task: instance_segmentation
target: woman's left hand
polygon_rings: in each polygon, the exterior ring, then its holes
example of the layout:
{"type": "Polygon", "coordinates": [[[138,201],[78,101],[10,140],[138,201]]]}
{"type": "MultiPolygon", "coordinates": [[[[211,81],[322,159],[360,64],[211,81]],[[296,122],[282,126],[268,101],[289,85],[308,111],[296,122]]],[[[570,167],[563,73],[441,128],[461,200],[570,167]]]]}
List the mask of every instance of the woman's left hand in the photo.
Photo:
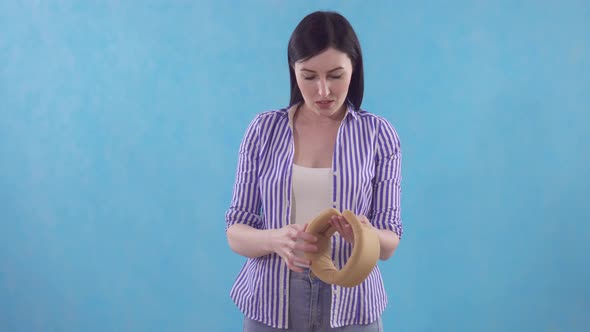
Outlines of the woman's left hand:
{"type": "MultiPolygon", "coordinates": [[[[332,216],[330,223],[345,240],[349,243],[354,244],[354,234],[352,228],[343,216],[332,216]]],[[[359,221],[363,224],[367,224],[372,227],[367,217],[363,215],[358,215],[357,217],[359,221]]]]}

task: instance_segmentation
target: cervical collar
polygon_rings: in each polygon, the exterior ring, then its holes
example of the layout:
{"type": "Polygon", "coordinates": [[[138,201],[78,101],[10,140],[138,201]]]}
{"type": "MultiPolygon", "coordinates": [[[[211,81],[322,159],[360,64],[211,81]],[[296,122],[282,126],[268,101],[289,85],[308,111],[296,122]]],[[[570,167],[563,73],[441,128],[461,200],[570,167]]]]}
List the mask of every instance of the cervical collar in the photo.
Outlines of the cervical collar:
{"type": "Polygon", "coordinates": [[[306,231],[316,236],[318,240],[317,244],[318,250],[316,253],[305,252],[305,256],[312,261],[311,268],[313,274],[326,283],[333,284],[345,287],[353,287],[358,285],[368,276],[375,266],[379,257],[380,251],[379,239],[377,233],[369,225],[361,223],[353,212],[346,210],[341,214],[335,209],[331,208],[322,212],[313,220],[309,224],[306,231]],[[345,265],[341,270],[337,270],[331,257],[330,243],[331,237],[337,230],[329,223],[331,216],[337,216],[342,215],[351,226],[354,234],[354,243],[351,255],[345,265]]]}

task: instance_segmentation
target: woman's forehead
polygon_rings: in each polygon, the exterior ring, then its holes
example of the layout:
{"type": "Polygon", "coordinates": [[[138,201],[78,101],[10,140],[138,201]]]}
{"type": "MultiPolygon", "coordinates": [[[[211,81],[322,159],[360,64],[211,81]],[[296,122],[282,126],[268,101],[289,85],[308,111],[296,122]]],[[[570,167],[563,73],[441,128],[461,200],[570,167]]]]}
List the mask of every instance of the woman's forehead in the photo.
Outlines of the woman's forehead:
{"type": "Polygon", "coordinates": [[[338,69],[346,69],[351,66],[351,62],[347,54],[333,48],[329,48],[324,51],[304,61],[296,62],[295,65],[299,70],[318,71],[326,72],[330,71],[334,71],[338,69]]]}

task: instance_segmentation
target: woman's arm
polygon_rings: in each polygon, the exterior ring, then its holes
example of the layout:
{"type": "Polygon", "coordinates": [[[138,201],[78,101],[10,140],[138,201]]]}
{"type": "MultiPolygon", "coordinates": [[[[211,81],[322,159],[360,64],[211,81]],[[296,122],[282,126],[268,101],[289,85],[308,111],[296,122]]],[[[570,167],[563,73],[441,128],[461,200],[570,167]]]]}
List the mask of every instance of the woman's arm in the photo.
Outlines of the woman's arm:
{"type": "Polygon", "coordinates": [[[275,253],[284,259],[287,265],[291,270],[299,272],[303,271],[298,265],[308,265],[312,262],[304,258],[296,256],[292,251],[297,250],[310,252],[317,251],[317,247],[312,243],[317,241],[316,237],[305,232],[305,225],[288,225],[280,229],[266,229],[260,214],[261,206],[261,198],[259,194],[258,155],[260,147],[259,126],[261,119],[259,114],[249,125],[240,146],[236,178],[230,207],[226,214],[226,235],[230,247],[234,252],[249,258],[255,258],[275,253]]]}
{"type": "Polygon", "coordinates": [[[400,241],[396,233],[392,231],[388,230],[381,230],[375,229],[378,234],[380,242],[380,259],[385,260],[389,259],[394,253],[398,246],[400,241]]]}
{"type": "Polygon", "coordinates": [[[228,228],[226,234],[230,248],[235,252],[245,257],[254,258],[266,255],[274,252],[270,243],[270,239],[272,230],[260,230],[245,224],[234,224],[228,228]]]}
{"type": "Polygon", "coordinates": [[[382,257],[390,257],[398,246],[403,233],[403,226],[401,218],[401,164],[402,156],[400,142],[398,135],[392,125],[384,119],[381,119],[380,127],[377,135],[374,186],[372,204],[372,206],[367,216],[370,220],[370,224],[379,230],[383,253],[382,257]]]}
{"type": "MultiPolygon", "coordinates": [[[[378,233],[380,244],[380,260],[386,260],[392,256],[399,244],[403,229],[400,212],[401,176],[401,149],[398,135],[390,123],[382,118],[377,140],[376,159],[373,198],[370,214],[371,222],[366,216],[358,215],[359,221],[371,225],[378,233]]],[[[332,224],[348,243],[353,243],[353,236],[352,229],[343,217],[332,219],[332,224]]]]}
{"type": "MultiPolygon", "coordinates": [[[[377,229],[373,227],[369,221],[364,215],[359,216],[359,221],[366,224],[370,225],[378,234],[379,239],[380,243],[380,260],[386,260],[390,258],[398,247],[400,241],[398,235],[394,232],[390,230],[384,229],[377,229]]],[[[350,227],[347,223],[346,225],[350,227]]]]}
{"type": "Polygon", "coordinates": [[[274,253],[276,253],[283,258],[290,269],[297,272],[303,272],[303,269],[297,265],[309,266],[311,263],[307,258],[295,256],[294,251],[297,250],[307,252],[313,252],[317,251],[317,246],[313,243],[317,242],[317,238],[312,234],[305,232],[306,225],[290,224],[280,229],[262,230],[243,224],[234,224],[227,229],[227,237],[230,248],[235,252],[239,254],[250,258],[254,258],[274,253]]]}

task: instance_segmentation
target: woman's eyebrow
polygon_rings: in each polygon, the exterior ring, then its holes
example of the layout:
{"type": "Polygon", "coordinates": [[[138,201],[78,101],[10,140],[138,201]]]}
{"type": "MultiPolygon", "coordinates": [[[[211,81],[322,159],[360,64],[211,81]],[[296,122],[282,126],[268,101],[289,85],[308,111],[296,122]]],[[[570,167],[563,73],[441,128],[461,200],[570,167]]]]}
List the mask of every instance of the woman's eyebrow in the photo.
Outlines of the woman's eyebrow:
{"type": "MultiPolygon", "coordinates": [[[[330,73],[341,69],[345,69],[341,66],[339,66],[335,68],[328,71],[328,73],[330,73]]],[[[305,68],[301,68],[301,71],[311,72],[312,73],[316,73],[315,71],[305,68]]]]}

